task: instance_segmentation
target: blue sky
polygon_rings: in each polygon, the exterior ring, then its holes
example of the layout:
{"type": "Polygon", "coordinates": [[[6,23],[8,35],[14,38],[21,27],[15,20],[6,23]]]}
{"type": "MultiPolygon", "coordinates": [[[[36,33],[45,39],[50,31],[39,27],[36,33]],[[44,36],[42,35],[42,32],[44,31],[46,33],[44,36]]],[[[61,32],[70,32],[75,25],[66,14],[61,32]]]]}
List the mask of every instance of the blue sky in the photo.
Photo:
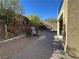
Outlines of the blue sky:
{"type": "Polygon", "coordinates": [[[40,18],[44,20],[45,19],[49,17],[56,18],[57,16],[57,12],[58,12],[61,1],[62,0],[20,0],[19,3],[19,4],[23,6],[23,13],[24,11],[23,15],[27,16],[31,14],[39,16],[40,18]]]}

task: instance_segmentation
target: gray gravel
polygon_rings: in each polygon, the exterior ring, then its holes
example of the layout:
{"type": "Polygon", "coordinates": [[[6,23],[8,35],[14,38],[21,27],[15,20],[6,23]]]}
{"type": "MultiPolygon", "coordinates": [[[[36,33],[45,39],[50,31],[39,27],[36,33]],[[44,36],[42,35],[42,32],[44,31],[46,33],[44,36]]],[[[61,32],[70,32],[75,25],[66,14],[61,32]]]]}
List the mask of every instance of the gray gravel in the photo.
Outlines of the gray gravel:
{"type": "Polygon", "coordinates": [[[65,59],[65,57],[62,53],[61,55],[62,48],[60,42],[58,42],[54,41],[53,35],[54,37],[55,33],[53,32],[44,32],[42,36],[38,37],[31,37],[30,39],[25,37],[23,37],[19,39],[18,39],[8,42],[0,44],[0,59],[63,59],[64,58],[65,59]]]}

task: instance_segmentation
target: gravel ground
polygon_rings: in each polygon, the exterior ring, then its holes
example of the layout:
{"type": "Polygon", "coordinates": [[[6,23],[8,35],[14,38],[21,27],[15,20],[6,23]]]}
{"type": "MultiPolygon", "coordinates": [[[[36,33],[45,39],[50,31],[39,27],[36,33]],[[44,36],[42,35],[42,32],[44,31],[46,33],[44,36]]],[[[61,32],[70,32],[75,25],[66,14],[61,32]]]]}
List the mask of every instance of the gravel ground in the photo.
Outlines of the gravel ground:
{"type": "Polygon", "coordinates": [[[61,42],[57,42],[53,40],[55,39],[52,37],[56,34],[53,32],[44,32],[38,37],[29,37],[31,38],[24,37],[14,40],[4,43],[1,43],[0,46],[0,59],[67,59],[67,57],[65,55],[61,54],[62,48],[61,44],[59,43],[61,42]]]}

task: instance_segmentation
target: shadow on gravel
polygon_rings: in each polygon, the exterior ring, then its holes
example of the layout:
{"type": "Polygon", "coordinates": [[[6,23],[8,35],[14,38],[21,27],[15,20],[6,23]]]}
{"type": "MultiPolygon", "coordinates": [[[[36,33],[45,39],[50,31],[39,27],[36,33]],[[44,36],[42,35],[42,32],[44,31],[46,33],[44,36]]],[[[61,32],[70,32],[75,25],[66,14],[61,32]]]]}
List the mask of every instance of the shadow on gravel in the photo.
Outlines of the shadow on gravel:
{"type": "Polygon", "coordinates": [[[62,45],[60,41],[55,41],[55,40],[54,36],[57,35],[57,31],[50,31],[51,34],[52,32],[52,44],[54,49],[57,50],[63,50],[63,49],[62,45]]]}
{"type": "MultiPolygon", "coordinates": [[[[50,33],[52,33],[52,39],[51,39],[51,42],[52,42],[52,48],[53,48],[52,54],[50,58],[51,59],[51,57],[52,57],[52,59],[56,59],[56,58],[58,59],[58,58],[60,55],[64,55],[63,50],[64,50],[63,47],[60,41],[56,41],[54,37],[55,35],[57,35],[57,31],[50,31],[50,33]],[[56,55],[55,57],[54,55],[56,55]],[[52,56],[53,56],[53,57],[52,56]]],[[[63,59],[63,57],[61,56],[62,58],[59,58],[59,59],[63,59]]]]}

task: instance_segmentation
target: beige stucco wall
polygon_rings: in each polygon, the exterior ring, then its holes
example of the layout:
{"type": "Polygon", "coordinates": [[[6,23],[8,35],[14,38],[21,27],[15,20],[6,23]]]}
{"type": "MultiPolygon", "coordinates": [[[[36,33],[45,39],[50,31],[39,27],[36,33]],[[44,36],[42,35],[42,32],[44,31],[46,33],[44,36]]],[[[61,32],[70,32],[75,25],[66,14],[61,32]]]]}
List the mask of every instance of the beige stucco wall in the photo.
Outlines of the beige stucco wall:
{"type": "Polygon", "coordinates": [[[66,51],[67,41],[67,26],[68,14],[68,0],[64,0],[62,6],[58,15],[58,16],[57,20],[58,19],[57,23],[57,27],[58,31],[57,29],[57,35],[59,35],[59,21],[62,14],[63,16],[63,22],[65,25],[65,29],[66,35],[65,40],[64,51],[66,51]]]}
{"type": "MultiPolygon", "coordinates": [[[[67,23],[67,20],[68,16],[67,18],[67,13],[68,7],[67,9],[68,5],[68,0],[64,0],[60,11],[57,18],[57,29],[59,29],[59,22],[61,16],[63,13],[63,20],[64,24],[68,24],[67,23]]],[[[59,34],[59,30],[57,32],[58,36],[59,34]]],[[[66,26],[67,26],[68,25],[66,25],[66,26]]],[[[67,30],[67,27],[66,28],[67,30]]]]}
{"type": "Polygon", "coordinates": [[[63,23],[65,24],[66,28],[65,27],[66,35],[66,39],[64,47],[64,48],[66,52],[66,48],[68,53],[68,54],[74,57],[79,57],[79,26],[78,28],[79,24],[79,0],[64,0],[63,4],[60,11],[58,15],[58,16],[57,20],[58,18],[57,24],[57,29],[58,29],[57,33],[59,36],[59,21],[62,14],[63,14],[63,23]]]}
{"type": "Polygon", "coordinates": [[[68,42],[68,49],[69,51],[68,50],[69,54],[70,54],[76,57],[79,57],[79,26],[78,28],[79,24],[79,0],[69,0],[68,3],[68,30],[67,28],[68,32],[67,36],[68,42]]]}

